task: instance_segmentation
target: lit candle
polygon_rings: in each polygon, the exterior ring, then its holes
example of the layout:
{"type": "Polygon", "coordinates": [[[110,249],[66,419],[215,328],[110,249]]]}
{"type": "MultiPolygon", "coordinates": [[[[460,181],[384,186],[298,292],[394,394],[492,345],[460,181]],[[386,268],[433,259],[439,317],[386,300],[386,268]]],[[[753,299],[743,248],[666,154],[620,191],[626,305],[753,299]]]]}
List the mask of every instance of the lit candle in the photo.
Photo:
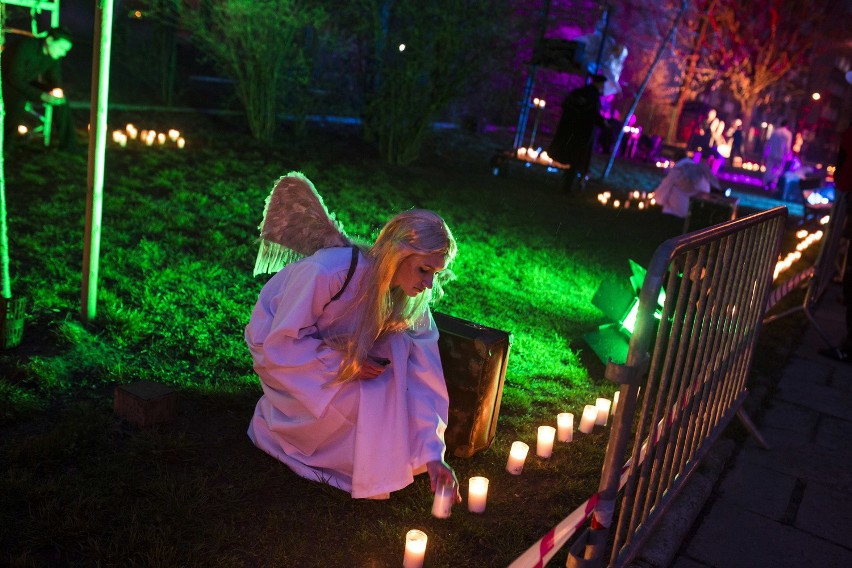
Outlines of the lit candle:
{"type": "Polygon", "coordinates": [[[594,405],[585,405],[578,430],[583,433],[588,434],[592,432],[597,416],[597,407],[594,405]]]}
{"type": "Polygon", "coordinates": [[[561,413],[557,415],[557,437],[560,442],[571,442],[573,439],[573,413],[561,413]]]}
{"type": "Polygon", "coordinates": [[[159,133],[157,136],[157,140],[160,145],[164,144],[166,140],[166,134],[164,133],[159,133]]]}
{"type": "Polygon", "coordinates": [[[614,415],[616,411],[619,401],[620,395],[620,391],[616,391],[614,394],[613,398],[612,409],[612,414],[614,415]]]}
{"type": "Polygon", "coordinates": [[[28,131],[28,127],[24,125],[18,125],[17,130],[20,135],[26,135],[28,131]]]}
{"type": "Polygon", "coordinates": [[[119,145],[123,148],[126,147],[127,143],[127,135],[122,132],[118,133],[120,134],[117,141],[119,145]]]}
{"type": "Polygon", "coordinates": [[[482,513],[485,511],[489,481],[487,478],[478,476],[469,478],[468,505],[469,511],[475,513],[482,513]]]}
{"type": "Polygon", "coordinates": [[[170,141],[175,142],[180,136],[180,134],[178,130],[174,129],[170,129],[168,132],[168,137],[170,141]]]}
{"type": "Polygon", "coordinates": [[[50,93],[53,97],[60,98],[64,98],[64,93],[62,89],[57,87],[58,88],[53,88],[50,92],[50,93]]]}
{"type": "Polygon", "coordinates": [[[180,139],[179,137],[176,143],[178,148],[182,149],[184,148],[186,143],[185,139],[181,137],[180,139]]]}
{"type": "Polygon", "coordinates": [[[508,472],[514,475],[521,475],[524,465],[524,464],[529,448],[527,444],[516,440],[512,445],[506,468],[508,472]]]}
{"type": "Polygon", "coordinates": [[[526,147],[519,147],[517,150],[517,157],[520,159],[525,159],[527,151],[526,147]]]}
{"type": "Polygon", "coordinates": [[[604,398],[597,398],[596,401],[597,415],[595,423],[598,425],[606,426],[611,406],[611,400],[604,398]]]}
{"type": "Polygon", "coordinates": [[[433,516],[440,518],[448,518],[451,513],[451,508],[455,499],[456,491],[455,483],[438,483],[435,491],[432,509],[433,516]]]}
{"type": "Polygon", "coordinates": [[[134,125],[130,123],[128,123],[125,128],[126,131],[130,138],[131,139],[136,139],[138,132],[138,131],[134,125]]]}
{"type": "Polygon", "coordinates": [[[551,457],[556,430],[553,426],[544,425],[538,427],[538,433],[536,454],[540,457],[545,458],[551,457]]]}
{"type": "Polygon", "coordinates": [[[403,568],[421,568],[423,564],[428,537],[424,532],[413,528],[406,533],[406,541],[403,564],[403,568]]]}

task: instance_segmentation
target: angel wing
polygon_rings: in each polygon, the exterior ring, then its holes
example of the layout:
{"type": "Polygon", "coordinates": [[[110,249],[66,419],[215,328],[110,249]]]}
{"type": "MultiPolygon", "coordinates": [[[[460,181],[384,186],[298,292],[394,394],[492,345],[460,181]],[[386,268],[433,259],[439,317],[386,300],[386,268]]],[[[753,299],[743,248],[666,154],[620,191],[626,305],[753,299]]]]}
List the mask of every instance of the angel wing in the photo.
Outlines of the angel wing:
{"type": "Polygon", "coordinates": [[[264,217],[260,225],[260,246],[254,269],[253,275],[277,272],[287,264],[304,257],[309,256],[321,248],[350,246],[351,242],[344,232],[342,226],[328,210],[313,184],[301,172],[291,172],[279,179],[265,202],[264,217]]]}

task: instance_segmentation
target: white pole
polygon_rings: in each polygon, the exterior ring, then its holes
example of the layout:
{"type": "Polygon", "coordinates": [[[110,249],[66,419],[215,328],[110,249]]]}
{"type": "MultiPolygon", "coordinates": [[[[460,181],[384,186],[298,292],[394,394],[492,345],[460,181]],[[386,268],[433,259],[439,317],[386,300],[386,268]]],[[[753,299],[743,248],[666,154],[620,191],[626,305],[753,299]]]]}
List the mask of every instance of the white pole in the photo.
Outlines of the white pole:
{"type": "Polygon", "coordinates": [[[89,150],[87,184],[87,194],[82,279],[82,298],[81,315],[84,322],[90,322],[96,315],[98,272],[102,212],[104,171],[108,102],[112,23],[113,19],[113,0],[98,0],[95,15],[95,30],[93,58],[93,68],[89,138],[89,150]]]}
{"type": "Polygon", "coordinates": [[[678,25],[684,13],[687,6],[687,0],[682,0],[681,5],[668,34],[662,42],[650,67],[643,81],[634,98],[632,105],[624,118],[624,122],[620,128],[610,156],[607,164],[601,176],[601,180],[607,178],[612,167],[624,135],[623,125],[628,123],[630,118],[634,113],[640,99],[654,71],[662,56],[667,44],[671,41],[675,34],[678,25]]]}

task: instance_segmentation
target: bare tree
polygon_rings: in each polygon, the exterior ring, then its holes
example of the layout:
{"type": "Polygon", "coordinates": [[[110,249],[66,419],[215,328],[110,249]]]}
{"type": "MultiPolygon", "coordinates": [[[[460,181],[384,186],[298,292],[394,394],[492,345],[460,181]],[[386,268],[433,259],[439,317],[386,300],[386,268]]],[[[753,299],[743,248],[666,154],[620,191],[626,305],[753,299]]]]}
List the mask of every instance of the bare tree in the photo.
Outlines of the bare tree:
{"type": "Polygon", "coordinates": [[[744,129],[751,126],[755,110],[764,97],[771,92],[771,87],[779,83],[792,72],[807,67],[819,40],[819,28],[832,0],[719,0],[709,19],[716,41],[714,48],[716,60],[732,96],[741,106],[744,129]]]}

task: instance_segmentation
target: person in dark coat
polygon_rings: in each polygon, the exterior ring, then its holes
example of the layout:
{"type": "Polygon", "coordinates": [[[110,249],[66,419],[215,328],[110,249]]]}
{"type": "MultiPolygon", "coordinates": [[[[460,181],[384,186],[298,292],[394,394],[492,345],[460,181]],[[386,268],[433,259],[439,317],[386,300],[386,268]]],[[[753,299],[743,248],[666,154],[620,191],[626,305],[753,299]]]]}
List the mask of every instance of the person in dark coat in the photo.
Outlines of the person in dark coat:
{"type": "Polygon", "coordinates": [[[569,92],[562,104],[562,114],[548,152],[549,156],[566,167],[563,185],[563,189],[570,192],[577,179],[584,179],[589,170],[596,127],[606,128],[606,119],[600,114],[601,104],[600,98],[606,78],[600,75],[593,75],[590,83],[569,92]]]}
{"type": "Polygon", "coordinates": [[[7,139],[15,132],[20,124],[25,124],[27,117],[26,102],[53,105],[54,139],[58,148],[71,149],[76,147],[76,136],[65,96],[56,96],[53,89],[62,87],[61,70],[61,62],[73,45],[73,38],[65,28],[52,28],[44,38],[32,37],[23,37],[7,46],[3,53],[2,70],[3,95],[6,114],[5,127],[7,139]]]}

